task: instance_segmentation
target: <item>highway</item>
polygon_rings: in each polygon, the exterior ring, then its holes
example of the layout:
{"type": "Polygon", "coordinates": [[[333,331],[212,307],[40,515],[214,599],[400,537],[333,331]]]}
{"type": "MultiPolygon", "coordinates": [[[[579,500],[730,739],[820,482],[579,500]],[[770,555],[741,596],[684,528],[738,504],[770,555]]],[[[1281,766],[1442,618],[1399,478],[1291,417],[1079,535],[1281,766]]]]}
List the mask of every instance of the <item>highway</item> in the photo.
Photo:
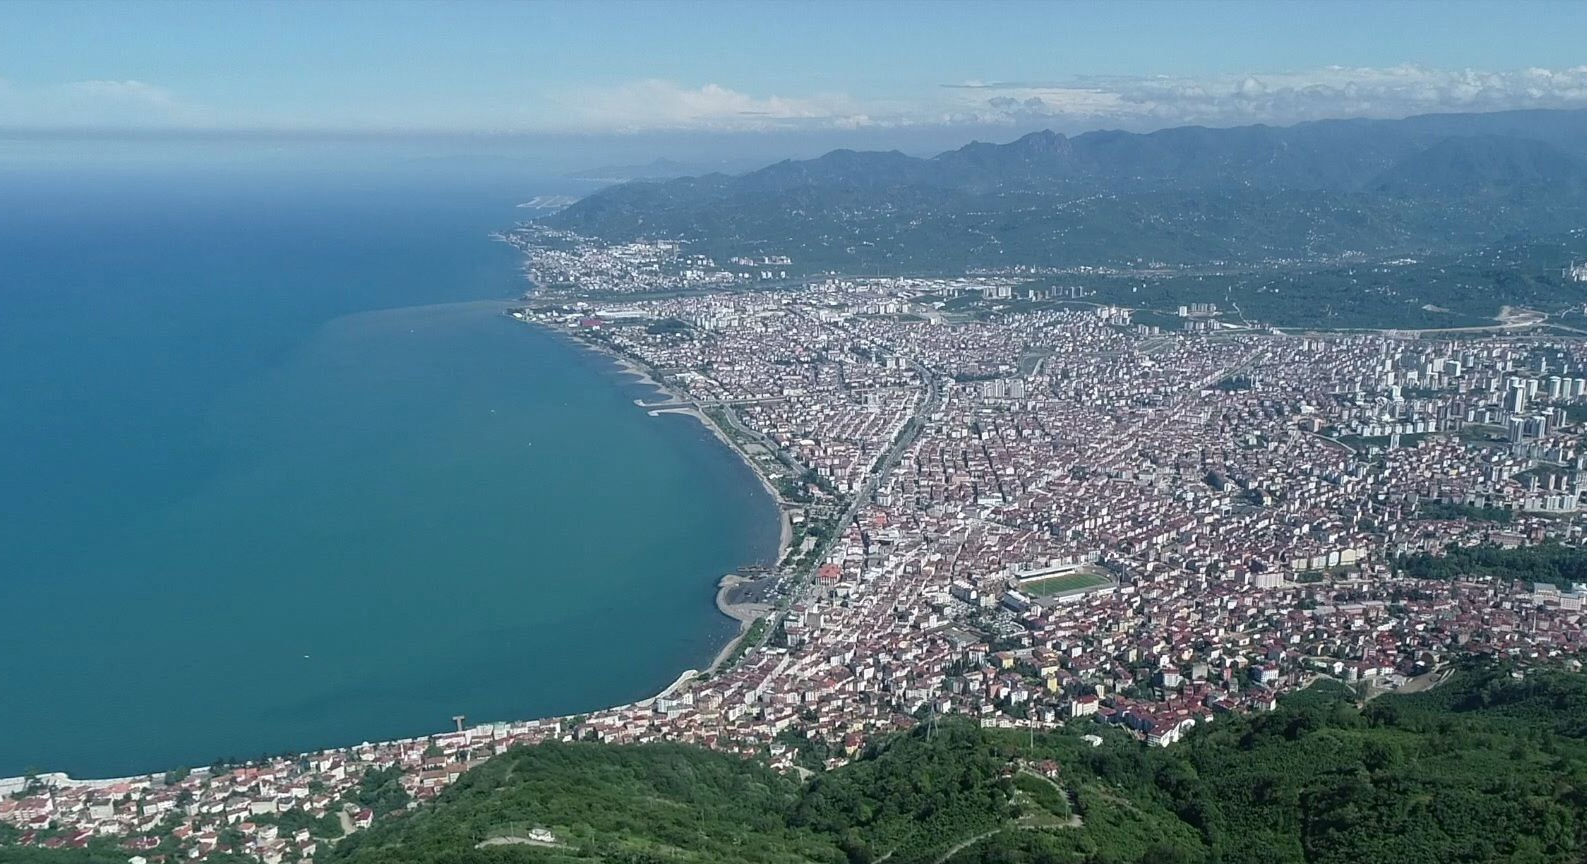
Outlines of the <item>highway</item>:
{"type": "MultiPolygon", "coordinates": [[[[911,360],[911,365],[925,382],[925,395],[904,425],[902,430],[879,460],[878,467],[868,473],[866,480],[850,499],[846,507],[836,522],[832,535],[825,539],[811,558],[811,563],[792,576],[798,585],[788,593],[787,601],[777,613],[773,625],[780,622],[789,605],[812,597],[815,585],[814,576],[824,556],[841,536],[845,526],[852,522],[860,510],[871,498],[896,467],[899,460],[918,436],[928,417],[942,408],[942,392],[937,374],[924,364],[911,360]]],[[[776,626],[767,627],[758,644],[763,645],[776,630],[776,626]]],[[[737,429],[737,418],[733,416],[732,421],[737,429]]]]}

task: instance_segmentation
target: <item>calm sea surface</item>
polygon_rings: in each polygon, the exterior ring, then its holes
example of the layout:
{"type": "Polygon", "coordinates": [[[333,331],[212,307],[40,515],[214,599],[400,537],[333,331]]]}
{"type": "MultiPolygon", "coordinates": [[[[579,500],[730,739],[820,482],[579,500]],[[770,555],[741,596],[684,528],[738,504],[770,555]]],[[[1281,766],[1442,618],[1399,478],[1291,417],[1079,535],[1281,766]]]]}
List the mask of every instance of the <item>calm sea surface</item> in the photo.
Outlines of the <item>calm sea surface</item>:
{"type": "Polygon", "coordinates": [[[499,314],[522,289],[515,253],[486,236],[526,216],[512,205],[557,185],[411,174],[379,178],[284,170],[184,172],[125,169],[0,172],[0,777],[33,767],[101,777],[442,731],[457,712],[482,721],[588,710],[649,695],[686,667],[702,665],[732,630],[711,604],[719,575],[775,553],[776,511],[746,468],[687,417],[650,417],[630,401],[645,394],[598,357],[499,314]]]}

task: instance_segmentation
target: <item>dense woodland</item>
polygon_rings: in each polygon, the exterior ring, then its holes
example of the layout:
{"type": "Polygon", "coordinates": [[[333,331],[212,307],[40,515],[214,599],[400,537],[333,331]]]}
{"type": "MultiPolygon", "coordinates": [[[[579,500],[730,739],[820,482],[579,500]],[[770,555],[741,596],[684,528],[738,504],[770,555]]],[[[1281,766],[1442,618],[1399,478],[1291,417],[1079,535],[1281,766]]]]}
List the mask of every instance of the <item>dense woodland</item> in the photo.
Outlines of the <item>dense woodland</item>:
{"type": "Polygon", "coordinates": [[[719,174],[610,186],[539,222],[607,241],[668,238],[720,259],[749,252],[790,255],[796,274],[939,275],[1020,267],[1042,275],[1018,290],[1060,287],[1066,296],[1172,315],[1182,303],[1217,303],[1225,320],[1322,329],[1445,328],[1490,325],[1505,304],[1549,312],[1552,322],[1579,327],[1587,286],[1563,277],[1561,267],[1587,253],[1580,230],[1587,208],[1587,111],[1532,111],[1416,117],[1393,121],[1326,121],[1289,127],[1179,128],[1144,134],[1097,132],[1074,137],[1038,132],[1004,144],[973,143],[926,160],[897,153],[835,151],[817,159],[783,162],[736,176],[719,174]]]}
{"type": "Polygon", "coordinates": [[[757,763],[681,745],[621,747],[570,741],[523,748],[497,758],[459,779],[434,805],[383,821],[339,844],[336,859],[363,862],[499,861],[511,860],[643,862],[648,861],[740,861],[752,864],[834,859],[834,844],[812,832],[791,827],[788,817],[800,798],[799,783],[757,763]],[[567,847],[549,848],[523,843],[535,828],[550,828],[567,847]],[[502,845],[479,846],[492,838],[502,845]]]}
{"type": "MultiPolygon", "coordinates": [[[[817,159],[783,162],[747,173],[628,183],[604,189],[543,220],[549,226],[616,241],[643,237],[685,239],[711,254],[758,249],[791,255],[799,266],[855,273],[941,273],[970,268],[1148,262],[1175,264],[1343,259],[1357,266],[1374,257],[1462,252],[1518,236],[1549,236],[1577,228],[1587,203],[1587,154],[1582,147],[1587,111],[1538,111],[1430,116],[1393,121],[1326,121],[1286,127],[1176,128],[1145,134],[1094,132],[1072,138],[1050,132],[1033,133],[1006,144],[973,143],[926,160],[892,152],[833,151],[817,159]]],[[[1341,271],[1339,281],[1362,294],[1354,273],[1341,271]]]]}
{"type": "MultiPolygon", "coordinates": [[[[849,766],[799,781],[752,760],[681,745],[617,746],[575,741],[520,748],[472,771],[430,805],[396,809],[321,858],[354,864],[529,862],[533,864],[691,862],[898,864],[1283,864],[1456,863],[1576,864],[1587,858],[1587,675],[1472,661],[1429,693],[1381,697],[1362,706],[1344,685],[1325,680],[1266,714],[1220,717],[1171,748],[1149,748],[1119,730],[1083,721],[1052,732],[982,730],[962,719],[941,719],[873,744],[849,766]],[[554,833],[553,845],[528,843],[537,827],[554,833]]],[[[54,851],[0,846],[0,864],[122,864],[127,856],[106,843],[89,850],[54,851]]],[[[373,799],[383,797],[379,780],[368,789],[373,799]]]]}
{"type": "Polygon", "coordinates": [[[1541,672],[1517,681],[1502,669],[1468,670],[1440,689],[1414,696],[1382,697],[1359,709],[1343,687],[1300,694],[1273,713],[1211,724],[1169,750],[1147,750],[1113,742],[1095,750],[1069,753],[1072,782],[1081,790],[1131,803],[1144,818],[1193,829],[1192,842],[1177,838],[1152,850],[1130,835],[1129,806],[1108,807],[1109,829],[1087,823],[1089,837],[1001,838],[955,861],[1026,861],[1395,862],[1580,861],[1587,845],[1587,682],[1580,675],[1541,672]],[[1022,844],[1030,854],[1008,856],[999,846],[1022,844]],[[1081,858],[1056,854],[1073,848],[1081,858]]]}
{"type": "Polygon", "coordinates": [[[673,745],[627,747],[572,742],[520,749],[475,771],[428,807],[387,818],[337,847],[335,859],[355,862],[588,861],[625,862],[953,862],[957,864],[1019,864],[1023,862],[1239,862],[1332,864],[1336,862],[1580,862],[1587,854],[1587,677],[1539,669],[1523,676],[1499,665],[1473,665],[1433,691],[1412,696],[1385,696],[1360,707],[1350,689],[1329,681],[1293,696],[1272,714],[1219,718],[1171,749],[1148,748],[1118,730],[1082,722],[1050,733],[979,729],[964,721],[943,719],[876,743],[849,766],[798,783],[749,760],[673,745]],[[536,826],[553,830],[562,846],[478,845],[493,838],[525,837],[536,826]],[[1036,771],[1057,764],[1056,782],[1036,771]]]}
{"type": "Polygon", "coordinates": [[[1473,546],[1449,546],[1440,554],[1421,553],[1400,558],[1394,564],[1417,579],[1493,578],[1513,579],[1552,584],[1568,589],[1572,583],[1587,584],[1587,550],[1554,543],[1509,548],[1488,544],[1473,546]]]}

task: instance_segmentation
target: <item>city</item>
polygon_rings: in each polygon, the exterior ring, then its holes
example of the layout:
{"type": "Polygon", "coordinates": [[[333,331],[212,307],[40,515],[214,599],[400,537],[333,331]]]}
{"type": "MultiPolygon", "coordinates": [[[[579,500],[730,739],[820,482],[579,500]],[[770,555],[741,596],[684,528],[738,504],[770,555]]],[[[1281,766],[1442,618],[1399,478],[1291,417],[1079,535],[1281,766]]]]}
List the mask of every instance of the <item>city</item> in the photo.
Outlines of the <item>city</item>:
{"type": "MultiPolygon", "coordinates": [[[[1134,310],[1075,299],[1075,292],[1027,294],[1017,277],[811,278],[794,290],[743,291],[751,280],[661,245],[578,242],[574,253],[525,245],[537,284],[593,284],[590,299],[568,289],[534,293],[512,316],[575,338],[644,372],[667,391],[634,410],[691,411],[734,446],[777,494],[789,528],[762,617],[716,665],[643,702],[567,717],[469,726],[427,737],[161,775],[86,782],[39,774],[0,790],[0,819],[20,829],[20,842],[69,847],[111,835],[139,856],[240,851],[267,863],[310,860],[335,837],[367,827],[379,811],[431,799],[471,767],[513,746],[552,739],[689,743],[760,758],[787,772],[842,765],[870,738],[950,713],[1016,729],[1105,722],[1161,747],[1226,713],[1271,710],[1279,696],[1328,677],[1373,693],[1432,687],[1458,654],[1486,654],[1580,666],[1587,587],[1484,578],[1414,579],[1401,563],[1454,546],[1580,543],[1578,512],[1587,466],[1581,438],[1587,395],[1587,341],[1537,326],[1472,333],[1292,333],[1258,323],[1228,323],[1208,303],[1171,310],[1180,326],[1137,323],[1134,310]]],[[[751,259],[767,279],[786,279],[786,256],[751,259]]]]}

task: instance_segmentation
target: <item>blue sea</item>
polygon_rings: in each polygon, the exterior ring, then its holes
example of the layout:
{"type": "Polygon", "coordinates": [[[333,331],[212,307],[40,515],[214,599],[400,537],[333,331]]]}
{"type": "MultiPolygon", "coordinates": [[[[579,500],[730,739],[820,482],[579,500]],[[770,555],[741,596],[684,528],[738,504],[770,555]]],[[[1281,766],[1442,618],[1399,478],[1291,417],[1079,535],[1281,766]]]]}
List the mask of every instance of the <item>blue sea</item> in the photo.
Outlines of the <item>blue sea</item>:
{"type": "Polygon", "coordinates": [[[567,182],[418,163],[392,172],[313,169],[283,161],[265,167],[144,165],[0,166],[0,777],[32,769],[112,776],[442,731],[459,712],[479,721],[579,712],[640,698],[707,661],[733,629],[713,608],[713,586],[723,573],[775,554],[776,509],[745,466],[688,417],[650,417],[631,400],[648,394],[600,357],[501,314],[525,288],[516,253],[487,237],[528,215],[513,205],[537,195],[579,192],[567,182]]]}

